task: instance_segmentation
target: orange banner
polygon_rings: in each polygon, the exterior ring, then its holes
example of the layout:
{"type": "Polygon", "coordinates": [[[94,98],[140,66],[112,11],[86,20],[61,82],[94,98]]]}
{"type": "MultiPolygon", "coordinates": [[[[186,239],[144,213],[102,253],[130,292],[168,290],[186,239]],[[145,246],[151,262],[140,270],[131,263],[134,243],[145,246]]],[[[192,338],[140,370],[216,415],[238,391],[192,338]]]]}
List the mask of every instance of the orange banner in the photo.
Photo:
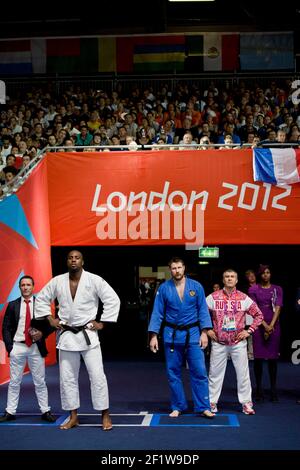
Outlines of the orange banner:
{"type": "Polygon", "coordinates": [[[300,219],[299,204],[300,184],[278,188],[266,183],[254,183],[252,169],[252,150],[184,151],[164,151],[80,153],[52,153],[47,155],[51,235],[51,245],[118,245],[185,244],[197,247],[204,244],[299,244],[300,219]]]}
{"type": "MultiPolygon", "coordinates": [[[[25,274],[31,275],[35,281],[35,287],[34,292],[38,292],[51,277],[50,239],[48,198],[47,189],[47,175],[46,162],[42,162],[34,171],[18,192],[7,197],[0,202],[0,321],[1,325],[8,301],[14,300],[20,296],[19,279],[25,274]]],[[[9,379],[9,362],[1,332],[0,347],[0,384],[9,379]]],[[[47,341],[49,353],[47,360],[47,365],[56,362],[55,347],[55,336],[51,335],[47,341]]]]}

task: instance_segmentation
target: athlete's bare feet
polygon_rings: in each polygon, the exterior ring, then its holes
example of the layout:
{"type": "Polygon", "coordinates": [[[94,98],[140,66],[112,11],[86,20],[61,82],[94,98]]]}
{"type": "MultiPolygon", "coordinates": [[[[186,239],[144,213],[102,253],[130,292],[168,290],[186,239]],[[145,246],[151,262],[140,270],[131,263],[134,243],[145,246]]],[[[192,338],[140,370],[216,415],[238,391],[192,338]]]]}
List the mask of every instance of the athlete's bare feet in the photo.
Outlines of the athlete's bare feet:
{"type": "Polygon", "coordinates": [[[109,410],[107,409],[102,411],[102,427],[103,431],[108,431],[112,429],[113,428],[111,419],[109,414],[109,410]]]}
{"type": "Polygon", "coordinates": [[[205,418],[208,419],[213,419],[215,416],[216,415],[209,410],[206,410],[204,411],[200,414],[200,416],[205,418]]]}
{"type": "Polygon", "coordinates": [[[70,429],[79,425],[79,423],[78,419],[74,419],[70,418],[70,420],[66,423],[60,426],[60,429],[65,430],[70,429]]]}
{"type": "Polygon", "coordinates": [[[70,419],[66,423],[61,425],[60,428],[60,429],[65,430],[70,429],[79,425],[78,417],[77,414],[77,410],[72,410],[70,413],[70,419]]]}
{"type": "Polygon", "coordinates": [[[169,415],[169,417],[175,418],[180,417],[178,416],[182,413],[178,410],[173,410],[169,415]]]}

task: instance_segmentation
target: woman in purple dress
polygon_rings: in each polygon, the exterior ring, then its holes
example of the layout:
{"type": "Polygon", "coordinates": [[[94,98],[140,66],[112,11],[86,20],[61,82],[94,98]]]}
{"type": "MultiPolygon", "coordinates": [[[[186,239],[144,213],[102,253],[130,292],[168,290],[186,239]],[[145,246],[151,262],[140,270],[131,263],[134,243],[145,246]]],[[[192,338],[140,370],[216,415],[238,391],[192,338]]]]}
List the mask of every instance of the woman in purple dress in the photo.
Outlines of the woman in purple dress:
{"type": "Polygon", "coordinates": [[[258,283],[249,289],[248,294],[258,305],[264,316],[264,320],[260,326],[253,335],[254,371],[256,382],[256,401],[263,400],[262,376],[263,374],[263,361],[267,359],[270,380],[271,392],[271,401],[278,401],[276,388],[277,368],[277,361],[279,356],[280,338],[280,330],[279,317],[282,305],[283,294],[280,286],[275,285],[270,283],[271,277],[271,272],[268,265],[260,265],[258,273],[258,283]]]}

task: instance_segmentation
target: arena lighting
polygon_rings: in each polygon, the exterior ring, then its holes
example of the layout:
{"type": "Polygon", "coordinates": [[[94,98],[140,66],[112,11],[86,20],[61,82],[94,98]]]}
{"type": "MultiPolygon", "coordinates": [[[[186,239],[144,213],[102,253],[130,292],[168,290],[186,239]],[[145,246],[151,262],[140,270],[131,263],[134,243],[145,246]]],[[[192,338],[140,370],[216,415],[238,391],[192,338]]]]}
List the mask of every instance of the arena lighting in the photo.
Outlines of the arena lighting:
{"type": "Polygon", "coordinates": [[[170,2],[212,2],[216,0],[214,0],[167,0],[170,2]]]}

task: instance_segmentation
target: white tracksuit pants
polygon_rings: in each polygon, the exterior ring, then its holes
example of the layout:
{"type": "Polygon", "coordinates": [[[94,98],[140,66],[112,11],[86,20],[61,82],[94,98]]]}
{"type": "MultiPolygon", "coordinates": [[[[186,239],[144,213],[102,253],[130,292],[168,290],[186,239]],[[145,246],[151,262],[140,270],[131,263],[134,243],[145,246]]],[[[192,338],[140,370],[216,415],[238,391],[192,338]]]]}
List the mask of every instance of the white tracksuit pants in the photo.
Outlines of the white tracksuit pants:
{"type": "Polygon", "coordinates": [[[212,340],[209,374],[209,387],[210,403],[218,403],[222,388],[227,364],[228,354],[230,354],[234,368],[235,368],[237,379],[237,383],[238,399],[241,404],[251,402],[252,389],[250,379],[248,358],[247,351],[247,341],[245,340],[231,346],[220,344],[212,340]]]}
{"type": "Polygon", "coordinates": [[[99,343],[96,347],[82,351],[73,351],[59,350],[60,380],[60,387],[62,407],[65,410],[75,410],[80,407],[79,388],[78,380],[80,365],[80,357],[82,357],[86,366],[90,381],[92,402],[94,410],[105,410],[109,408],[108,390],[106,377],[103,370],[102,355],[99,343]]]}

